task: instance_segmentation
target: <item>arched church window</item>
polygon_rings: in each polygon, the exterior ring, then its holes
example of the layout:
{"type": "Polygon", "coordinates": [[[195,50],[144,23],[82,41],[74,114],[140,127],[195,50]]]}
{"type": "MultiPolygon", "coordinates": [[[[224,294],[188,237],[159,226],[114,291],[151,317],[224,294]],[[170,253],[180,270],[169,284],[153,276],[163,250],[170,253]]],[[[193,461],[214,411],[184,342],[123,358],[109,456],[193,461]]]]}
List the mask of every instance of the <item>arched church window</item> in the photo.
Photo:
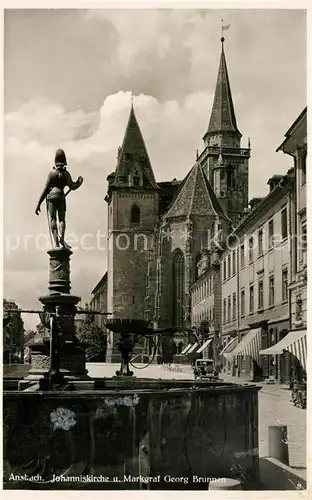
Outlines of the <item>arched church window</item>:
{"type": "Polygon", "coordinates": [[[182,328],[184,326],[185,310],[185,265],[184,258],[183,254],[181,250],[176,250],[173,257],[172,268],[172,279],[173,289],[172,298],[173,302],[172,313],[172,322],[174,326],[182,328]]]}
{"type": "Polygon", "coordinates": [[[131,223],[140,223],[140,209],[137,205],[133,205],[131,211],[131,223]]]}

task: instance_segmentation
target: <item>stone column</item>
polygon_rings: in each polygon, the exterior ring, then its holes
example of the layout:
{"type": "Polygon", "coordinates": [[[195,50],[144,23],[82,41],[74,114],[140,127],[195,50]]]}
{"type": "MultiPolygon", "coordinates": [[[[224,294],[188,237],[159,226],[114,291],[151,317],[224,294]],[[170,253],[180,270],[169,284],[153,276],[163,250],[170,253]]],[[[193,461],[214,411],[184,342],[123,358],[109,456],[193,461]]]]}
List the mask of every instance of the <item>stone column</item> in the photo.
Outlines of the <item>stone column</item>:
{"type": "Polygon", "coordinates": [[[76,378],[87,374],[85,366],[85,353],[84,349],[76,337],[75,326],[75,315],[77,311],[76,307],[81,298],[70,294],[70,257],[73,253],[68,249],[61,247],[51,249],[47,252],[50,258],[49,289],[49,294],[38,299],[43,304],[43,320],[45,324],[47,335],[38,341],[30,346],[31,352],[31,367],[29,373],[29,378],[34,379],[39,379],[47,375],[51,366],[50,351],[50,325],[49,321],[50,313],[56,314],[58,328],[61,330],[61,340],[62,348],[60,354],[60,370],[64,375],[76,378]]]}
{"type": "Polygon", "coordinates": [[[53,248],[47,252],[50,257],[50,266],[49,287],[50,293],[61,293],[70,294],[70,257],[72,254],[71,250],[61,247],[57,248],[53,248]]]}

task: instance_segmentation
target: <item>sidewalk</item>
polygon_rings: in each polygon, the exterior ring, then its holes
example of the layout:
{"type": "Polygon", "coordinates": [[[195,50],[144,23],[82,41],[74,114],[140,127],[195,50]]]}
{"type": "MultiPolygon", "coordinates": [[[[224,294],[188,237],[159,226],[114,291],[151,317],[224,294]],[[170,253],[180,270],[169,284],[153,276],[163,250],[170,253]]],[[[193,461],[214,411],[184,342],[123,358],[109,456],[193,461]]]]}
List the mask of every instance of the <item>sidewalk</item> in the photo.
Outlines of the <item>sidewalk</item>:
{"type": "MultiPolygon", "coordinates": [[[[291,392],[288,385],[274,384],[268,384],[263,381],[259,382],[253,382],[247,377],[242,376],[240,377],[235,377],[231,375],[220,373],[219,377],[222,380],[229,383],[240,384],[250,384],[262,387],[261,392],[264,393],[274,395],[290,401],[291,399],[291,392]]],[[[191,375],[193,379],[193,368],[189,365],[179,365],[181,371],[177,373],[184,373],[188,379],[191,375]]],[[[165,369],[169,373],[176,373],[173,371],[169,370],[165,369]]],[[[161,365],[157,365],[158,367],[163,366],[161,365]]],[[[174,363],[172,366],[174,367],[174,363]]]]}
{"type": "Polygon", "coordinates": [[[274,384],[268,384],[263,381],[259,382],[252,382],[250,379],[242,377],[234,377],[230,375],[224,374],[220,374],[220,378],[227,382],[239,384],[245,384],[245,383],[254,385],[262,387],[261,392],[281,397],[288,400],[291,400],[291,392],[288,385],[274,384]]]}
{"type": "MultiPolygon", "coordinates": [[[[235,377],[221,373],[219,378],[225,382],[239,384],[249,384],[262,387],[259,393],[259,455],[261,458],[268,457],[269,448],[268,447],[268,430],[269,426],[287,425],[288,431],[289,464],[293,472],[304,478],[306,477],[306,457],[307,435],[306,430],[307,426],[306,417],[306,411],[295,407],[291,402],[291,392],[288,385],[273,384],[271,385],[264,382],[253,382],[249,379],[245,377],[235,377]]],[[[192,372],[192,368],[188,366],[182,368],[184,371],[185,377],[189,377],[192,372]]]]}

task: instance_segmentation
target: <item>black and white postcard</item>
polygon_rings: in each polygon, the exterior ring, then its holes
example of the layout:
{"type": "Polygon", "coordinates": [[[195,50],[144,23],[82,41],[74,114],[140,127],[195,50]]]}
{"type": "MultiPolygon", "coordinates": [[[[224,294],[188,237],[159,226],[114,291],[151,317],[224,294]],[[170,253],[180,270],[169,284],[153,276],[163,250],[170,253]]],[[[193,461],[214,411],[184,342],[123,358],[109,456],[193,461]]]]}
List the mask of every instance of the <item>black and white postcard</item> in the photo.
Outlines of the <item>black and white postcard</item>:
{"type": "Polygon", "coordinates": [[[303,7],[262,8],[183,5],[81,5],[13,7],[3,9],[4,56],[3,147],[3,490],[46,491],[143,491],[234,492],[235,499],[247,494],[292,491],[296,498],[307,498],[307,429],[308,301],[307,42],[307,10],[303,7]]]}

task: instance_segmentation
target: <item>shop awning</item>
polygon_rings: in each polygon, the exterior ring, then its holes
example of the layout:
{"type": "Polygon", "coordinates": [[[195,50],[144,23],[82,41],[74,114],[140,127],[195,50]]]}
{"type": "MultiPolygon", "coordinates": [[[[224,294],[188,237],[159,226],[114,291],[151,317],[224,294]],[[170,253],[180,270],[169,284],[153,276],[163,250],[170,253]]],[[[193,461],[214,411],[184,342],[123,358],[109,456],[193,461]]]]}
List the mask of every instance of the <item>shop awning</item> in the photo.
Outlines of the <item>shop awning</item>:
{"type": "Polygon", "coordinates": [[[199,353],[201,353],[205,348],[209,346],[209,345],[212,341],[212,339],[207,340],[196,352],[199,353]]]}
{"type": "Polygon", "coordinates": [[[306,330],[293,330],[288,333],[285,337],[276,344],[266,349],[260,351],[260,355],[273,355],[282,354],[284,350],[286,350],[293,354],[300,362],[306,372],[307,345],[307,341],[306,330]]]}
{"type": "Polygon", "coordinates": [[[192,345],[190,342],[186,347],[182,350],[181,355],[186,354],[186,353],[188,350],[192,345]]]}
{"type": "Polygon", "coordinates": [[[226,358],[231,356],[232,351],[234,350],[238,343],[238,337],[234,337],[228,342],[222,350],[221,349],[220,355],[222,355],[226,358]]]}
{"type": "Polygon", "coordinates": [[[191,347],[186,353],[186,354],[190,354],[191,353],[195,350],[198,345],[197,341],[196,343],[194,343],[191,347]]]}
{"type": "Polygon", "coordinates": [[[255,360],[259,363],[260,359],[259,353],[261,348],[261,328],[257,328],[249,331],[237,346],[232,352],[231,355],[234,356],[242,355],[249,356],[255,360]]]}

